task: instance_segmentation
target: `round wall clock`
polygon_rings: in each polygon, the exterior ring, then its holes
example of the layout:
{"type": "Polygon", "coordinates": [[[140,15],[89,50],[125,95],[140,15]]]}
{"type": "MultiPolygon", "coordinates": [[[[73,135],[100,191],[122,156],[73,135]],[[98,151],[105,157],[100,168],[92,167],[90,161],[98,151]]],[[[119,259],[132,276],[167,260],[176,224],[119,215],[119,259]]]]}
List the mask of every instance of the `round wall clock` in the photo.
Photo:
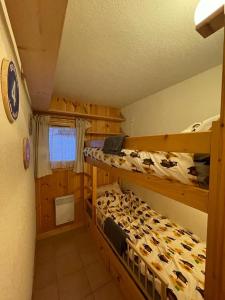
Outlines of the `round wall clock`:
{"type": "Polygon", "coordinates": [[[28,138],[24,138],[23,141],[23,156],[24,168],[27,169],[28,169],[30,162],[30,143],[28,138]]]}
{"type": "Polygon", "coordinates": [[[19,86],[17,77],[16,68],[13,62],[6,59],[2,59],[1,72],[1,80],[2,94],[4,106],[7,116],[10,122],[12,122],[16,120],[18,116],[19,110],[19,86]]]}

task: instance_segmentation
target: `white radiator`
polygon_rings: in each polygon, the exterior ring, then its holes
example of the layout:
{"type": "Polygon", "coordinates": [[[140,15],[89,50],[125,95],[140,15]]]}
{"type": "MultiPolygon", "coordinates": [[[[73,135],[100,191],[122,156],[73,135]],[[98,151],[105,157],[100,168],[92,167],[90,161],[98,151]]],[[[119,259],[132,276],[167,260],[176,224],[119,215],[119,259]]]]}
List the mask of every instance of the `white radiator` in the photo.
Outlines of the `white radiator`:
{"type": "Polygon", "coordinates": [[[55,198],[55,203],[56,221],[56,225],[60,225],[66,223],[74,221],[74,195],[66,195],[68,196],[59,197],[55,198]]]}

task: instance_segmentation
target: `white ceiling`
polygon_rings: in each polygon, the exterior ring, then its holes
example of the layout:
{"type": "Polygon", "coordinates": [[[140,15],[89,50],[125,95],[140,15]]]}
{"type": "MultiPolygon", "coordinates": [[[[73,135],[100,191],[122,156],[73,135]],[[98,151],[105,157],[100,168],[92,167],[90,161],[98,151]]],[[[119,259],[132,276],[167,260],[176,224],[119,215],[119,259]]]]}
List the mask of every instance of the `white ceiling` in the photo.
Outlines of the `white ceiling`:
{"type": "Polygon", "coordinates": [[[69,0],[57,67],[55,82],[54,94],[57,95],[73,97],[75,100],[113,106],[123,106],[147,96],[221,63],[222,57],[223,30],[204,40],[195,30],[193,22],[195,8],[199,0],[175,0],[171,1],[159,0],[69,0]]]}

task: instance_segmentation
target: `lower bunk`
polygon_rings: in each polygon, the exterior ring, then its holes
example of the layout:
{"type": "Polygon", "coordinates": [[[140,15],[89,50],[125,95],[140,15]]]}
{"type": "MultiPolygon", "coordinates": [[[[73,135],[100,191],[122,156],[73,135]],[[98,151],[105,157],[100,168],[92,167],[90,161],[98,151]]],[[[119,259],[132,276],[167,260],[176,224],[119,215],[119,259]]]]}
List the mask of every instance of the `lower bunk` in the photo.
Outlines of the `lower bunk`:
{"type": "Polygon", "coordinates": [[[134,280],[131,275],[126,268],[122,261],[120,256],[116,252],[110,242],[101,230],[96,226],[90,226],[92,233],[97,244],[98,249],[108,271],[112,276],[116,282],[120,289],[123,295],[125,300],[145,300],[146,298],[143,293],[134,280]]]}
{"type": "Polygon", "coordinates": [[[146,299],[154,299],[158,300],[171,299],[187,300],[200,299],[204,299],[204,283],[205,271],[206,245],[194,234],[151,209],[148,204],[143,201],[129,191],[123,193],[114,189],[115,190],[106,191],[97,199],[96,208],[96,228],[98,232],[110,246],[117,258],[133,279],[141,291],[146,299]]]}

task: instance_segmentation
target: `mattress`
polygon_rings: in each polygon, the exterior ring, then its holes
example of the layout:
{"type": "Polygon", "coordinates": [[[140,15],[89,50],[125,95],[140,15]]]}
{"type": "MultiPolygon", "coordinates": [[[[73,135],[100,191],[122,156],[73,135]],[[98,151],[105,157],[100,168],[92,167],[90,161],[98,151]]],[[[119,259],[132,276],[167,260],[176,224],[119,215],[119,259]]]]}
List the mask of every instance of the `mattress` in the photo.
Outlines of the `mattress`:
{"type": "Polygon", "coordinates": [[[94,148],[86,147],[84,150],[85,157],[89,157],[100,161],[110,166],[117,168],[121,168],[130,171],[154,175],[163,178],[183,183],[188,185],[192,185],[199,186],[198,181],[196,167],[194,161],[194,155],[189,153],[157,152],[150,152],[133,150],[123,149],[121,151],[121,155],[115,155],[107,154],[103,153],[102,149],[98,148],[94,148]]]}
{"type": "MultiPolygon", "coordinates": [[[[141,254],[152,268],[163,278],[169,283],[167,291],[167,299],[192,300],[196,299],[199,300],[204,298],[205,263],[206,255],[206,244],[195,235],[169,219],[152,210],[148,204],[141,200],[131,191],[122,194],[107,192],[102,196],[97,199],[97,217],[104,227],[104,222],[107,217],[111,217],[126,233],[134,246],[137,252],[141,254]]],[[[144,273],[144,267],[140,265],[141,272],[144,273]]],[[[138,261],[135,257],[131,257],[134,261],[138,261]]]]}

